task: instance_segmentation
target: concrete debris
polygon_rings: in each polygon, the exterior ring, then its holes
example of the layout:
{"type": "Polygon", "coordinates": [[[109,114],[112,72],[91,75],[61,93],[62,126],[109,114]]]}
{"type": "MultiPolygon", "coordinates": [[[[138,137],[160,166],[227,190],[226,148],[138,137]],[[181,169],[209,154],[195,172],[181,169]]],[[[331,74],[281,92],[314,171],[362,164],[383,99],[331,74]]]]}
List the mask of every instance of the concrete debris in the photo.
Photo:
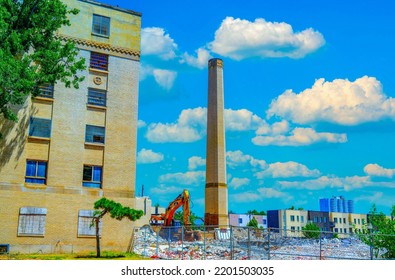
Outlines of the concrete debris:
{"type": "Polygon", "coordinates": [[[233,229],[231,233],[231,238],[223,238],[217,239],[215,232],[191,231],[184,231],[179,228],[160,230],[161,229],[154,230],[150,227],[141,228],[135,235],[133,252],[156,259],[198,260],[201,259],[213,260],[236,259],[240,260],[247,259],[263,260],[267,259],[286,260],[348,259],[370,259],[372,254],[370,247],[362,242],[357,237],[352,237],[340,239],[335,238],[311,239],[292,237],[286,237],[271,233],[269,237],[267,232],[259,232],[249,231],[244,228],[240,229],[233,229]]]}

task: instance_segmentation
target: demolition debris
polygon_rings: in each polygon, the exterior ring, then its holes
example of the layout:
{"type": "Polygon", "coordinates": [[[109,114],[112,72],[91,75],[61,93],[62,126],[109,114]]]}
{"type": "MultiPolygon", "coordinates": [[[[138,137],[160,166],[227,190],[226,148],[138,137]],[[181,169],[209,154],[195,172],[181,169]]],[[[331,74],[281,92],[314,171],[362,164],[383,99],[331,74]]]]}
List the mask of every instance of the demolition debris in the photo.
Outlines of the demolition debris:
{"type": "Polygon", "coordinates": [[[166,228],[145,226],[134,230],[129,250],[141,255],[159,259],[197,260],[201,259],[212,260],[241,260],[245,259],[260,260],[272,259],[281,260],[306,260],[329,259],[368,259],[379,258],[384,252],[374,251],[372,247],[360,241],[356,235],[346,235],[342,238],[324,237],[316,239],[309,239],[295,236],[294,232],[271,231],[237,227],[224,229],[188,230],[182,227],[173,227],[166,228]]]}

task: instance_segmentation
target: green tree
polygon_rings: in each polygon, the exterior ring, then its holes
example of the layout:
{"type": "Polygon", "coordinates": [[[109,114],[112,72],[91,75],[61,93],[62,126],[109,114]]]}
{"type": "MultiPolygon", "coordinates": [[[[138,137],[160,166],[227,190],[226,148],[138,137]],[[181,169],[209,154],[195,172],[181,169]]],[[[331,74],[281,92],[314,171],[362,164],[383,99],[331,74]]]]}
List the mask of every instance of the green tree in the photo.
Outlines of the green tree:
{"type": "MultiPolygon", "coordinates": [[[[394,259],[395,257],[395,220],[391,219],[386,216],[382,212],[378,212],[376,207],[377,206],[373,205],[369,213],[368,222],[365,226],[362,234],[358,234],[358,238],[366,244],[373,247],[377,258],[380,250],[384,250],[385,252],[382,256],[383,258],[394,259]]],[[[395,206],[392,206],[392,210],[394,210],[395,206]]],[[[391,215],[395,213],[391,213],[391,215]]]]}
{"type": "MultiPolygon", "coordinates": [[[[190,215],[189,220],[191,224],[191,226],[196,226],[196,220],[202,220],[203,222],[203,219],[195,214],[196,213],[190,212],[190,215]]],[[[173,219],[178,220],[183,224],[184,223],[183,212],[182,210],[178,210],[180,211],[176,211],[173,217],[173,219]]]]}
{"type": "Polygon", "coordinates": [[[58,81],[63,82],[67,88],[73,85],[76,89],[83,78],[78,76],[77,72],[85,68],[85,62],[83,58],[77,58],[78,51],[73,42],[63,41],[56,34],[56,30],[65,25],[70,25],[67,15],[79,13],[77,9],[70,9],[60,0],[0,0],[0,115],[9,120],[17,121],[17,115],[13,109],[14,105],[22,105],[30,94],[34,97],[39,94],[39,86],[47,84],[54,84],[58,81]]]}
{"type": "Polygon", "coordinates": [[[256,217],[252,217],[252,219],[247,223],[247,227],[259,228],[258,227],[258,221],[254,218],[256,217]]]}
{"type": "Polygon", "coordinates": [[[302,234],[307,238],[316,239],[320,237],[320,229],[316,224],[312,223],[307,223],[306,226],[302,227],[302,234]]]}
{"type": "Polygon", "coordinates": [[[135,221],[139,219],[143,216],[143,210],[137,210],[127,207],[121,205],[121,204],[103,197],[94,203],[94,209],[96,209],[92,222],[96,228],[96,237],[97,257],[100,257],[100,242],[99,225],[100,221],[105,214],[109,213],[111,218],[114,218],[118,220],[122,220],[125,217],[132,221],[135,221]]]}
{"type": "Polygon", "coordinates": [[[254,209],[253,210],[249,210],[248,209],[247,214],[252,215],[266,215],[265,211],[258,211],[254,209]]]}

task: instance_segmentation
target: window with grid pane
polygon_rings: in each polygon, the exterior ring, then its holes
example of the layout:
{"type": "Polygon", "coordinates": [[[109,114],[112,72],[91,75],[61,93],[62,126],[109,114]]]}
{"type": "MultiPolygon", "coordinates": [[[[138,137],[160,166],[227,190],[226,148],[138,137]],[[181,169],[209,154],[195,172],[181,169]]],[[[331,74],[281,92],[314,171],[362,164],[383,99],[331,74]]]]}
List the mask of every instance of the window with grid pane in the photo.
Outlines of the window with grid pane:
{"type": "Polygon", "coordinates": [[[95,34],[106,36],[109,36],[110,34],[110,18],[108,17],[103,16],[94,14],[93,16],[92,31],[95,34]]]}
{"type": "Polygon", "coordinates": [[[103,127],[90,125],[86,125],[86,129],[85,142],[92,143],[99,143],[104,144],[105,140],[105,128],[103,127]]]}
{"type": "Polygon", "coordinates": [[[22,207],[19,212],[18,233],[19,236],[24,235],[43,236],[45,233],[45,229],[47,209],[46,208],[26,207],[22,207]]]}
{"type": "Polygon", "coordinates": [[[49,98],[53,98],[54,90],[54,85],[50,84],[46,84],[39,86],[39,88],[40,94],[37,96],[42,97],[49,98]]]}
{"type": "Polygon", "coordinates": [[[49,119],[45,119],[33,117],[30,118],[29,132],[29,136],[33,136],[46,138],[50,138],[51,134],[51,120],[49,119]]]}
{"type": "MultiPolygon", "coordinates": [[[[93,221],[94,214],[94,210],[79,210],[78,219],[78,236],[95,236],[96,234],[96,227],[94,223],[92,223],[93,221]]],[[[102,227],[102,222],[100,219],[99,224],[99,235],[101,235],[102,227]]]]}
{"type": "Polygon", "coordinates": [[[91,52],[90,61],[90,68],[107,71],[108,69],[108,55],[100,53],[91,52]]]}
{"type": "Polygon", "coordinates": [[[102,167],[100,166],[94,166],[84,165],[83,170],[83,181],[82,185],[86,187],[97,188],[101,188],[102,176],[102,167]]]}
{"type": "Polygon", "coordinates": [[[94,105],[97,106],[101,106],[105,107],[106,105],[106,91],[97,89],[89,88],[88,91],[88,104],[94,105]]]}
{"type": "Polygon", "coordinates": [[[40,184],[46,184],[47,168],[47,163],[46,161],[28,160],[27,159],[26,165],[25,182],[29,183],[40,184]]]}

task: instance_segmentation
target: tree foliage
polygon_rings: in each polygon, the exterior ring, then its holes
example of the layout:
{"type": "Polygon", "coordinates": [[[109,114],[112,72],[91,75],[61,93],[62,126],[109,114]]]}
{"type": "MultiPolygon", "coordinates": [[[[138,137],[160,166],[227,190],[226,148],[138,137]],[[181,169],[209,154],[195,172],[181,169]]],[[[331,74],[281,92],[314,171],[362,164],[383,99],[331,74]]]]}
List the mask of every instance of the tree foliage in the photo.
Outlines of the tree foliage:
{"type": "Polygon", "coordinates": [[[320,237],[320,229],[316,224],[312,223],[307,223],[306,226],[302,227],[302,233],[304,237],[312,239],[316,239],[320,237]]]}
{"type": "MultiPolygon", "coordinates": [[[[377,209],[375,205],[373,205],[369,213],[368,218],[368,223],[365,227],[362,234],[358,234],[358,238],[366,244],[373,247],[377,258],[380,250],[384,251],[382,258],[395,259],[395,220],[391,219],[386,216],[381,212],[377,212],[377,209]]],[[[395,206],[392,206],[392,212],[395,208],[395,206]]],[[[391,215],[395,214],[391,212],[391,215]]]]}
{"type": "Polygon", "coordinates": [[[263,211],[258,211],[254,209],[253,210],[249,210],[248,209],[247,214],[254,215],[266,215],[266,212],[262,210],[263,211]]]}
{"type": "Polygon", "coordinates": [[[259,228],[258,227],[258,221],[254,218],[256,217],[252,217],[252,219],[247,223],[247,227],[259,228]]]}
{"type": "Polygon", "coordinates": [[[97,209],[94,213],[93,222],[96,227],[96,237],[97,257],[100,257],[100,242],[99,227],[99,223],[103,216],[109,213],[111,218],[114,218],[121,221],[125,217],[132,221],[135,221],[142,217],[144,213],[142,210],[137,210],[127,207],[121,205],[121,204],[104,197],[94,203],[94,209],[97,209]]]}
{"type": "Polygon", "coordinates": [[[70,23],[67,17],[71,14],[77,14],[78,10],[70,9],[60,0],[0,0],[0,116],[13,121],[17,121],[17,115],[12,109],[14,105],[22,105],[29,95],[35,96],[39,95],[39,85],[54,84],[58,81],[64,82],[66,87],[73,85],[76,89],[83,78],[78,76],[77,72],[85,68],[85,62],[83,58],[77,58],[78,51],[72,42],[64,42],[55,34],[59,28],[70,23]]]}

